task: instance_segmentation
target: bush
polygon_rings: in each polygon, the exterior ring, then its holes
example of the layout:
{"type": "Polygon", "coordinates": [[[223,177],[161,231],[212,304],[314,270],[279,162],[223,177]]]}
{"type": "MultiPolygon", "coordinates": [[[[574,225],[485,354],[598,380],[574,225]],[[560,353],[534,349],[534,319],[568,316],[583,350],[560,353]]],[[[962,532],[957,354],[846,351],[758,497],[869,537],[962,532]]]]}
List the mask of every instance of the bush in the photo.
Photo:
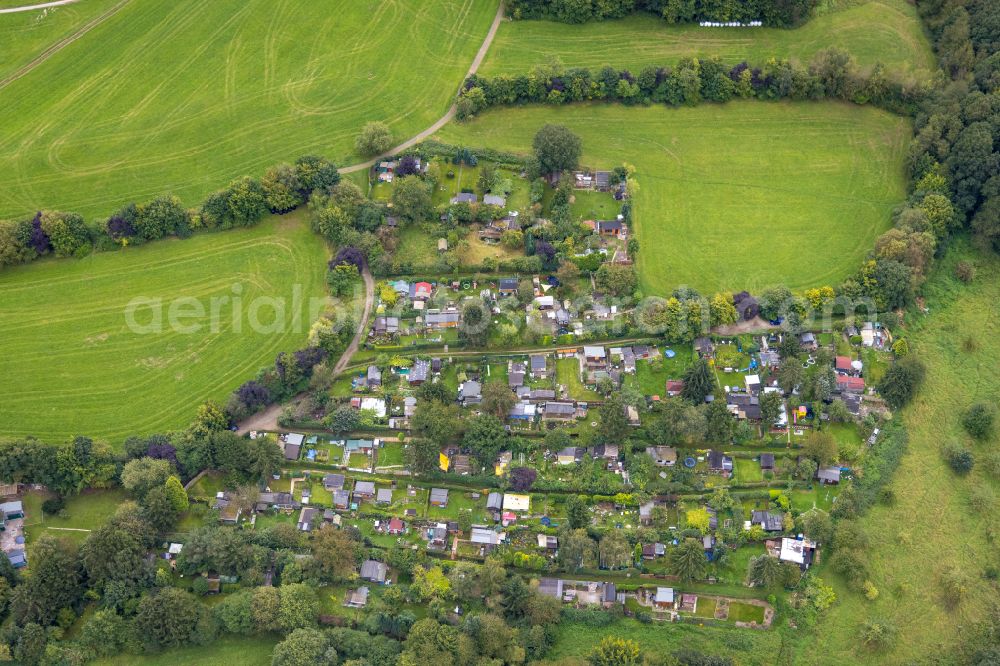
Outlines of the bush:
{"type": "Polygon", "coordinates": [[[964,476],[968,474],[974,468],[975,459],[972,452],[956,444],[952,444],[944,448],[943,453],[945,460],[955,473],[964,476]]]}
{"type": "Polygon", "coordinates": [[[45,500],[42,504],[42,512],[48,515],[56,515],[60,513],[65,506],[65,501],[64,497],[60,495],[55,496],[45,500]]]}
{"type": "Polygon", "coordinates": [[[191,590],[195,595],[203,596],[209,592],[209,583],[206,577],[202,576],[198,576],[192,581],[191,590]]]}
{"type": "Polygon", "coordinates": [[[966,431],[975,439],[982,440],[989,438],[993,431],[995,416],[995,409],[990,405],[986,403],[977,403],[968,408],[962,418],[962,424],[966,431]]]}
{"type": "Polygon", "coordinates": [[[956,264],[955,271],[955,276],[962,282],[967,284],[973,281],[976,271],[974,266],[969,261],[960,261],[956,264]]]}

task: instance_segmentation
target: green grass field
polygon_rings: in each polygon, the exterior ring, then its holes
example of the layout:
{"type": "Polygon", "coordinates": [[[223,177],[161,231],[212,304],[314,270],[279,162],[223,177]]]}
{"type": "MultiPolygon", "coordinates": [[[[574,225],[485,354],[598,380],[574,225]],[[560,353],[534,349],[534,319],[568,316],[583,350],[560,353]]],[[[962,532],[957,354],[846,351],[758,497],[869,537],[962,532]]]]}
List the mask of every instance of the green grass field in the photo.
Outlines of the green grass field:
{"type": "Polygon", "coordinates": [[[748,289],[755,292],[768,285],[785,282],[791,289],[836,283],[857,269],[878,234],[890,226],[890,211],[906,196],[902,163],[910,131],[909,121],[875,109],[836,103],[779,103],[739,102],[677,109],[658,106],[634,108],[599,104],[501,109],[488,112],[470,123],[444,127],[439,138],[453,143],[529,152],[533,134],[546,122],[565,124],[583,138],[583,163],[610,165],[626,161],[636,166],[639,189],[635,203],[635,230],[641,246],[638,259],[642,287],[647,294],[667,294],[678,285],[689,285],[704,292],[748,289]]]}
{"type": "Polygon", "coordinates": [[[928,655],[951,655],[965,628],[970,629],[996,598],[995,585],[983,577],[985,567],[997,565],[997,548],[989,542],[985,531],[997,528],[996,511],[979,514],[969,507],[969,493],[976,485],[989,484],[998,492],[1000,485],[978,468],[965,478],[955,476],[941,458],[940,445],[953,440],[970,446],[977,457],[997,448],[998,440],[972,445],[959,424],[959,415],[972,401],[995,401],[1000,392],[1000,378],[994,370],[1000,351],[996,330],[995,304],[1000,296],[1000,260],[973,254],[962,244],[952,248],[926,287],[928,315],[907,315],[911,350],[927,365],[927,379],[914,403],[903,414],[910,434],[909,450],[891,484],[897,498],[893,506],[878,505],[861,521],[874,547],[867,550],[873,582],[881,593],[874,603],[838,584],[838,600],[799,656],[807,663],[810,654],[837,654],[854,663],[905,664],[923,662],[928,655]],[[849,654],[862,621],[879,615],[895,625],[899,633],[894,649],[886,654],[849,654]],[[946,567],[958,565],[969,578],[967,598],[955,609],[947,609],[942,601],[939,576],[946,567]],[[974,259],[979,272],[972,286],[963,286],[951,276],[953,267],[958,258],[974,259]],[[974,351],[965,351],[968,338],[974,342],[974,351]]]}
{"type": "MultiPolygon", "coordinates": [[[[558,626],[555,644],[545,658],[554,660],[566,657],[585,657],[606,636],[636,640],[646,653],[664,655],[686,649],[696,650],[712,655],[731,657],[737,665],[768,665],[776,663],[782,648],[782,638],[778,632],[703,626],[686,623],[660,623],[642,624],[635,620],[625,619],[605,627],[595,627],[564,622],[558,626]]],[[[699,602],[699,608],[705,599],[701,598],[699,602]]]]}
{"type": "Polygon", "coordinates": [[[670,25],[651,14],[638,14],[624,19],[575,25],[546,21],[516,21],[503,23],[480,70],[482,74],[527,73],[533,67],[558,59],[567,68],[578,67],[599,68],[608,64],[637,72],[646,66],[672,66],[683,57],[719,57],[733,65],[743,60],[760,65],[773,56],[808,63],[817,52],[835,46],[849,51],[861,66],[870,66],[880,61],[893,71],[928,73],[935,68],[932,51],[913,5],[903,0],[870,0],[854,3],[845,8],[820,12],[803,26],[793,30],[774,28],[705,28],[695,25],[670,25]]]}
{"type": "MultiPolygon", "coordinates": [[[[0,81],[5,79],[29,64],[55,45],[67,40],[90,23],[116,6],[122,0],[85,0],[87,1],[48,9],[0,15],[0,81]]],[[[0,0],[0,8],[4,8],[38,3],[24,0],[0,0]]]]}
{"type": "MultiPolygon", "coordinates": [[[[308,228],[303,213],[269,219],[252,229],[199,235],[187,240],[167,240],[116,252],[95,254],[82,260],[47,260],[0,272],[0,352],[6,359],[0,398],[4,413],[0,434],[14,436],[32,435],[57,440],[84,433],[120,445],[123,437],[185,426],[194,415],[196,406],[209,398],[225,402],[229,392],[274,359],[278,351],[298,349],[305,342],[311,321],[307,306],[312,297],[323,297],[326,247],[308,228]],[[162,299],[163,333],[137,333],[127,324],[126,307],[135,298],[162,299]],[[201,332],[184,333],[169,326],[169,312],[178,298],[194,298],[204,308],[204,316],[177,320],[182,326],[201,324],[201,332]],[[211,331],[211,298],[234,295],[234,285],[239,285],[242,315],[236,318],[241,332],[233,325],[235,308],[231,300],[219,308],[217,331],[211,331]],[[257,297],[283,298],[287,308],[274,333],[254,332],[251,322],[274,323],[274,309],[257,297]],[[301,292],[303,308],[292,307],[295,284],[301,292]],[[301,312],[301,325],[295,323],[293,311],[301,312]]],[[[138,308],[134,323],[152,328],[152,307],[138,308]]]]}
{"type": "Polygon", "coordinates": [[[24,495],[23,500],[26,516],[24,523],[26,541],[30,544],[44,533],[81,543],[88,537],[91,531],[103,525],[115,512],[120,504],[128,499],[127,495],[121,488],[112,490],[89,490],[83,494],[67,497],[62,516],[46,515],[42,510],[42,503],[52,495],[38,491],[32,491],[24,495]]]}
{"type": "Polygon", "coordinates": [[[195,646],[175,649],[148,656],[124,655],[93,662],[105,666],[199,666],[205,664],[229,664],[243,666],[268,666],[271,662],[271,654],[278,639],[277,635],[247,638],[226,636],[217,639],[207,646],[195,646]]]}
{"type": "MultiPolygon", "coordinates": [[[[171,191],[190,205],[242,173],[259,174],[269,164],[316,152],[346,163],[360,160],[353,152],[353,141],[365,121],[384,120],[401,140],[429,126],[445,112],[486,34],[497,7],[496,0],[436,0],[425,2],[367,0],[339,3],[334,12],[306,0],[146,0],[134,1],[24,77],[0,91],[0,169],[7,175],[0,196],[0,217],[20,216],[43,207],[103,216],[129,200],[144,200],[171,191]]],[[[4,46],[4,52],[39,51],[40,39],[30,36],[4,46]]],[[[53,43],[63,35],[54,30],[53,43]]]]}

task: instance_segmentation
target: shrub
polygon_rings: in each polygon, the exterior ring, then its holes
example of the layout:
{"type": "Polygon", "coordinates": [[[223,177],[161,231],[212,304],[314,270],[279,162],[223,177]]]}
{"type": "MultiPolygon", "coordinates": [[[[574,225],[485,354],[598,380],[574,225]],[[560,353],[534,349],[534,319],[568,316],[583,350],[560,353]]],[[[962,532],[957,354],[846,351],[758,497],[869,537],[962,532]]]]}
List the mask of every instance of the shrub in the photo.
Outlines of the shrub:
{"type": "Polygon", "coordinates": [[[968,284],[974,279],[976,271],[974,266],[969,261],[960,261],[956,264],[955,271],[955,276],[964,283],[968,284]]]}
{"type": "Polygon", "coordinates": [[[987,439],[992,433],[994,425],[995,415],[995,410],[991,405],[984,403],[976,403],[967,409],[962,418],[962,424],[966,431],[974,438],[980,440],[987,439]]]}
{"type": "Polygon", "coordinates": [[[65,506],[65,501],[64,497],[60,495],[57,495],[45,500],[42,504],[42,512],[48,515],[57,515],[65,506]]]}
{"type": "Polygon", "coordinates": [[[864,645],[874,650],[882,650],[888,648],[894,643],[896,635],[896,630],[894,626],[885,620],[879,619],[869,619],[861,626],[860,637],[864,645]]]}
{"type": "Polygon", "coordinates": [[[991,514],[996,507],[997,501],[996,495],[991,487],[985,484],[980,484],[972,489],[969,499],[970,506],[976,514],[986,515],[991,514]]]}
{"type": "Polygon", "coordinates": [[[973,468],[975,461],[974,456],[972,452],[956,444],[952,444],[944,448],[943,453],[945,459],[954,472],[963,476],[967,475],[973,468]]]}

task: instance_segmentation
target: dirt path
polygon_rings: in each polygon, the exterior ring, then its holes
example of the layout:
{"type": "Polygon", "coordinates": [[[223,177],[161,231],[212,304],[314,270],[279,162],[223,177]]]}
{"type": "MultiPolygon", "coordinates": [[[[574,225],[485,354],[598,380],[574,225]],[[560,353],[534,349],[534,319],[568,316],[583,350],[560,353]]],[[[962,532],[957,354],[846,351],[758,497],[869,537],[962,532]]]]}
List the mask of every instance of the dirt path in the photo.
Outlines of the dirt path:
{"type": "MultiPolygon", "coordinates": [[[[0,80],[0,91],[42,64],[51,57],[80,38],[115,14],[131,0],[122,0],[102,14],[91,20],[74,33],[50,46],[31,61],[4,79],[0,80]]],[[[0,13],[8,13],[14,11],[24,11],[69,3],[63,1],[38,5],[0,10],[0,13]]]]}
{"type": "Polygon", "coordinates": [[[773,330],[777,330],[781,327],[770,324],[767,320],[757,315],[754,319],[747,321],[742,320],[730,325],[720,325],[712,329],[713,333],[723,336],[733,336],[748,333],[766,333],[773,330]]]}
{"type": "Polygon", "coordinates": [[[0,9],[0,14],[15,13],[60,6],[74,3],[80,0],[56,0],[50,2],[0,9]]]}
{"type": "MultiPolygon", "coordinates": [[[[430,137],[455,117],[457,107],[453,103],[446,113],[431,126],[407,140],[383,153],[372,158],[368,161],[340,168],[338,172],[345,174],[371,168],[376,163],[386,158],[397,154],[430,137]]],[[[464,78],[476,73],[490,47],[504,16],[504,6],[501,2],[490,28],[464,78]]]]}
{"type": "MultiPolygon", "coordinates": [[[[375,281],[366,265],[361,275],[365,286],[365,299],[362,317],[358,324],[354,337],[339,359],[334,367],[334,376],[341,374],[347,366],[353,356],[357,352],[361,341],[366,331],[374,302],[374,291],[375,281]]],[[[242,436],[253,430],[258,431],[273,431],[280,430],[278,421],[285,404],[274,404],[250,416],[239,425],[237,433],[242,436]]],[[[293,398],[290,402],[294,403],[301,395],[293,398]]]]}
{"type": "Polygon", "coordinates": [[[283,404],[274,404],[261,411],[260,411],[249,417],[241,423],[236,433],[242,436],[253,430],[258,431],[275,431],[279,429],[277,420],[281,413],[283,408],[283,404]]]}
{"type": "Polygon", "coordinates": [[[374,303],[374,280],[367,266],[366,265],[361,274],[365,287],[365,301],[362,316],[360,320],[354,337],[341,356],[334,368],[334,377],[338,376],[347,366],[350,360],[358,350],[361,340],[367,329],[368,322],[374,303]]]}

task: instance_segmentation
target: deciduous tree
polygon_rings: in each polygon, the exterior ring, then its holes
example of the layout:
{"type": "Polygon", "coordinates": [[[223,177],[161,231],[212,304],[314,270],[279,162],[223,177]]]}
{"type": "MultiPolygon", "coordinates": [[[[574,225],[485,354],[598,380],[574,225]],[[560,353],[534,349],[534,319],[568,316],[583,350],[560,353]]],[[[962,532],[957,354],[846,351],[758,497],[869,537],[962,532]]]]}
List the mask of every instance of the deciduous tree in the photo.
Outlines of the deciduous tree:
{"type": "Polygon", "coordinates": [[[547,124],[538,131],[533,140],[534,153],[539,165],[542,174],[550,174],[556,172],[573,169],[577,166],[582,147],[580,138],[567,128],[560,125],[547,124]]]}
{"type": "Polygon", "coordinates": [[[386,123],[379,121],[370,121],[364,125],[361,131],[355,141],[355,151],[365,157],[373,156],[385,152],[392,146],[393,136],[391,131],[386,123]]]}

